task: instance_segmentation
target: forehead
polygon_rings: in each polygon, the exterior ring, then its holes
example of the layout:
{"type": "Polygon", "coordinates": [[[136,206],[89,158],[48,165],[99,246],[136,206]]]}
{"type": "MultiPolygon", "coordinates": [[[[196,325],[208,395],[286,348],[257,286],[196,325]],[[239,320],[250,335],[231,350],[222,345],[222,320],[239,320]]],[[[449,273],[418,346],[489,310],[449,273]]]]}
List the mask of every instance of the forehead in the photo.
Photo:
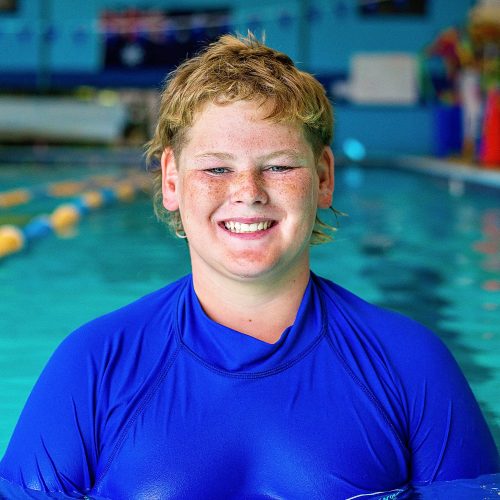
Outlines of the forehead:
{"type": "Polygon", "coordinates": [[[232,103],[222,104],[208,103],[194,115],[193,123],[186,131],[183,149],[223,147],[224,148],[236,148],[240,147],[255,148],[282,148],[286,147],[303,150],[311,149],[301,126],[297,123],[278,122],[268,117],[272,108],[272,103],[262,103],[251,101],[237,101],[232,103]]]}

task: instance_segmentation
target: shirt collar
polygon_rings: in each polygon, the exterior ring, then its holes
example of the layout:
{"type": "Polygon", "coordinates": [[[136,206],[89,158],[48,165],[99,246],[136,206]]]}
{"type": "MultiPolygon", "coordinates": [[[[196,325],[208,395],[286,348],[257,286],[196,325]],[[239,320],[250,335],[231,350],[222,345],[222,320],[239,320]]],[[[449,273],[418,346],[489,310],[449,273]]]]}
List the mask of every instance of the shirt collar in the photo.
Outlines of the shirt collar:
{"type": "Polygon", "coordinates": [[[315,276],[311,274],[294,323],[284,331],[276,343],[270,344],[217,323],[206,315],[194,290],[192,276],[189,281],[179,305],[178,326],[178,333],[180,341],[187,350],[203,363],[214,369],[228,373],[253,376],[264,375],[271,371],[280,370],[297,361],[310,350],[324,330],[324,309],[315,276]]]}

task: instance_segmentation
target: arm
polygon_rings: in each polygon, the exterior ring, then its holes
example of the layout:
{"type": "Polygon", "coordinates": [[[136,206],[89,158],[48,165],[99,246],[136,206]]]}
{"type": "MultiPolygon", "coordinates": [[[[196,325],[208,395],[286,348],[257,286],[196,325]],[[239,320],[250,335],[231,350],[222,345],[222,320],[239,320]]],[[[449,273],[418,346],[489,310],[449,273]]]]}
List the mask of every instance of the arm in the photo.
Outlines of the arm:
{"type": "MultiPolygon", "coordinates": [[[[425,327],[401,315],[369,304],[336,285],[330,286],[329,295],[335,294],[335,299],[330,302],[331,311],[340,311],[336,319],[344,333],[345,345],[338,348],[359,359],[371,359],[370,363],[358,367],[357,375],[379,400],[380,406],[384,408],[402,444],[409,452],[409,470],[408,479],[415,484],[472,477],[500,471],[500,460],[494,441],[478,405],[466,380],[453,357],[440,339],[425,327]]],[[[356,369],[356,363],[351,368],[356,369]]]]}
{"type": "Polygon", "coordinates": [[[410,344],[411,350],[403,354],[404,377],[412,383],[407,391],[409,435],[409,446],[412,458],[411,469],[411,476],[413,484],[421,484],[434,481],[476,477],[480,475],[499,471],[499,457],[494,441],[479,407],[469,386],[458,365],[448,350],[438,338],[423,328],[418,327],[419,338],[410,344]]]}
{"type": "Polygon", "coordinates": [[[95,385],[95,375],[91,358],[88,354],[88,339],[84,332],[76,332],[63,342],[53,355],[36,384],[25,406],[3,459],[0,463],[0,477],[25,488],[43,491],[58,491],[68,494],[83,493],[92,485],[98,453],[97,449],[98,439],[94,417],[98,409],[95,385]]]}

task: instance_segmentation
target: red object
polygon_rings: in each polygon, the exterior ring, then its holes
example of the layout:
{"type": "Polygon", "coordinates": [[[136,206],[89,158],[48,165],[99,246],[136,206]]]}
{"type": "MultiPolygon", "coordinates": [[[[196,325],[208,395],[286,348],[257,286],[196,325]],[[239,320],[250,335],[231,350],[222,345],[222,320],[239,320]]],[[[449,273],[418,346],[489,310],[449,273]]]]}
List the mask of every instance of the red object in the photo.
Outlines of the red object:
{"type": "Polygon", "coordinates": [[[483,166],[488,167],[500,167],[500,89],[493,89],[489,91],[486,104],[484,121],[483,126],[483,136],[481,156],[480,159],[483,166]]]}

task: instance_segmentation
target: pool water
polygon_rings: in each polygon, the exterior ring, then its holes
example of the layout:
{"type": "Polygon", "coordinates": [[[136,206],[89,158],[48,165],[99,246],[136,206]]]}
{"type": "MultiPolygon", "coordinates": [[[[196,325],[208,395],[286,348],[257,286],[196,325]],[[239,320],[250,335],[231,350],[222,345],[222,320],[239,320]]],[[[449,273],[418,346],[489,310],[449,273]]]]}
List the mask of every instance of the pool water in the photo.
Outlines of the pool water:
{"type": "MultiPolygon", "coordinates": [[[[498,445],[500,438],[500,190],[466,187],[463,196],[452,195],[446,181],[400,170],[343,165],[338,168],[334,206],[349,215],[340,218],[335,242],[312,248],[313,270],[373,302],[409,315],[434,330],[446,343],[460,364],[483,410],[498,445]]],[[[0,261],[0,457],[3,452],[29,391],[51,353],[65,336],[82,323],[125,304],[190,272],[186,242],[173,239],[154,218],[149,200],[145,195],[132,203],[115,205],[88,215],[71,234],[62,237],[50,236],[39,240],[28,250],[0,261]]],[[[73,166],[69,164],[55,168],[0,164],[0,191],[37,183],[121,171],[118,165],[73,166]]],[[[26,223],[33,215],[52,210],[59,200],[38,200],[23,206],[0,210],[0,222],[26,223]]],[[[336,222],[328,212],[324,218],[336,222]]]]}

